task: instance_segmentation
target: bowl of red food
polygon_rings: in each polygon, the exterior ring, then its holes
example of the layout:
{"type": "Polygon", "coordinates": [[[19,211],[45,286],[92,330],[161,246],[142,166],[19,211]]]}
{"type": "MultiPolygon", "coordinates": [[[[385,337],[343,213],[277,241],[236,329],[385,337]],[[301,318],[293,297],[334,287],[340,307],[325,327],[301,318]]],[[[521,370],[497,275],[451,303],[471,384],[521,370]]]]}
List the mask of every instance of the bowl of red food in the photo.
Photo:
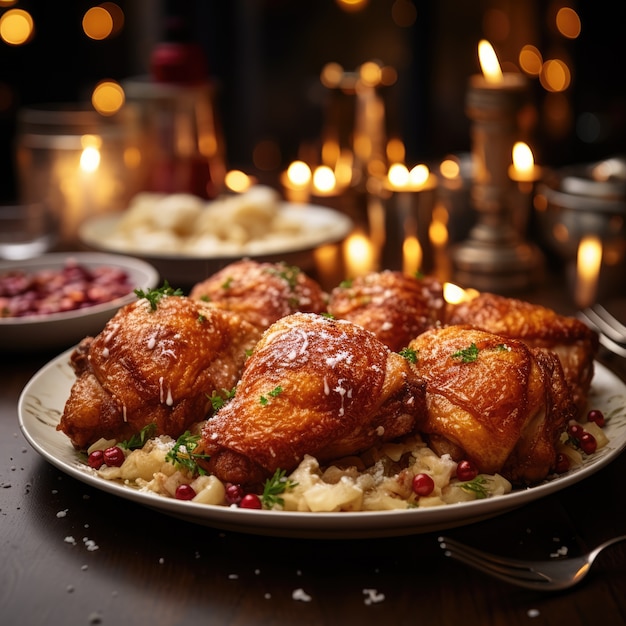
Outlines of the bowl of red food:
{"type": "Polygon", "coordinates": [[[136,258],[110,254],[76,252],[78,253],[49,253],[33,259],[0,262],[0,351],[20,352],[25,351],[59,349],[70,347],[87,336],[98,334],[118,309],[136,299],[135,289],[147,290],[157,286],[160,274],[149,264],[136,258]]]}

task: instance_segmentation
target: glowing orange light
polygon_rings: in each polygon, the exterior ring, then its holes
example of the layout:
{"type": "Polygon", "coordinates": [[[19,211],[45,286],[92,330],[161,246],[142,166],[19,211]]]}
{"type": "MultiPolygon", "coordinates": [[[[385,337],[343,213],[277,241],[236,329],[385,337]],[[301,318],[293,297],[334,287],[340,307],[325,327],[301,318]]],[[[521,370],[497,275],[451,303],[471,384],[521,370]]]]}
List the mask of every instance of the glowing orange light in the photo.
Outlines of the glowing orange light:
{"type": "Polygon", "coordinates": [[[93,92],[91,100],[94,109],[102,115],[108,116],[116,113],[121,109],[125,102],[125,94],[123,89],[117,82],[106,80],[98,83],[93,92]]]}
{"type": "Polygon", "coordinates": [[[17,46],[24,44],[31,40],[34,33],[34,23],[30,14],[26,11],[19,9],[12,9],[4,13],[0,18],[0,38],[6,43],[10,45],[17,46]]]}
{"type": "Polygon", "coordinates": [[[482,72],[487,82],[495,84],[502,82],[503,78],[502,71],[496,54],[491,44],[485,40],[480,40],[478,47],[478,54],[482,72]]]}
{"type": "Polygon", "coordinates": [[[596,297],[601,264],[602,260],[602,242],[597,236],[591,235],[585,237],[580,241],[577,254],[577,277],[575,294],[576,304],[582,308],[593,304],[596,297]]]}

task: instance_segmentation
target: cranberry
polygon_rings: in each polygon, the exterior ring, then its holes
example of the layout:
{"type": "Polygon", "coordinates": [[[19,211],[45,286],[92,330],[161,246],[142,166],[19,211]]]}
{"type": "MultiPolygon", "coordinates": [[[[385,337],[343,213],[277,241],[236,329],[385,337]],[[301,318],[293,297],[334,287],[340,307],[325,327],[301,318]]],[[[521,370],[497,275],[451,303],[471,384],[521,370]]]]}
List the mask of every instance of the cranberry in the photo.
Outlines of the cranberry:
{"type": "Polygon", "coordinates": [[[587,417],[588,421],[596,423],[598,426],[603,427],[605,426],[605,418],[601,410],[589,410],[587,417]]]}
{"type": "Polygon", "coordinates": [[[110,467],[119,467],[124,463],[125,457],[123,450],[117,446],[112,446],[103,451],[103,460],[106,465],[110,467]]]}
{"type": "Polygon", "coordinates": [[[580,424],[576,423],[571,423],[568,427],[567,431],[570,436],[575,439],[580,439],[584,432],[584,428],[580,424]]]}
{"type": "Polygon", "coordinates": [[[104,463],[104,452],[99,449],[90,453],[88,457],[88,463],[89,467],[98,470],[104,463]]]}
{"type": "Polygon", "coordinates": [[[228,504],[239,504],[241,501],[244,494],[243,489],[240,485],[228,483],[225,489],[225,497],[228,504]]]}
{"type": "Polygon", "coordinates": [[[474,465],[470,461],[466,460],[461,460],[457,465],[456,472],[456,476],[460,481],[464,482],[473,480],[478,475],[478,471],[474,465]]]}
{"type": "Polygon", "coordinates": [[[566,472],[570,469],[570,460],[568,456],[562,453],[558,453],[556,459],[555,468],[555,472],[559,474],[566,472]]]}
{"type": "Polygon", "coordinates": [[[180,484],[176,489],[175,494],[175,498],[181,500],[192,500],[196,495],[195,490],[188,484],[180,484]]]}
{"type": "Polygon", "coordinates": [[[415,474],[412,485],[414,493],[419,496],[428,496],[432,493],[435,486],[435,481],[427,474],[415,474]]]}
{"type": "Polygon", "coordinates": [[[412,483],[412,488],[414,493],[419,496],[429,496],[433,492],[435,485],[434,481],[430,475],[423,473],[419,473],[414,476],[412,483]]]}
{"type": "Polygon", "coordinates": [[[242,497],[239,507],[243,508],[254,509],[262,509],[262,504],[260,498],[255,494],[247,494],[242,497]]]}
{"type": "Polygon", "coordinates": [[[595,452],[597,448],[597,442],[595,438],[592,434],[588,432],[584,432],[581,436],[579,442],[581,449],[587,454],[591,454],[595,452]]]}

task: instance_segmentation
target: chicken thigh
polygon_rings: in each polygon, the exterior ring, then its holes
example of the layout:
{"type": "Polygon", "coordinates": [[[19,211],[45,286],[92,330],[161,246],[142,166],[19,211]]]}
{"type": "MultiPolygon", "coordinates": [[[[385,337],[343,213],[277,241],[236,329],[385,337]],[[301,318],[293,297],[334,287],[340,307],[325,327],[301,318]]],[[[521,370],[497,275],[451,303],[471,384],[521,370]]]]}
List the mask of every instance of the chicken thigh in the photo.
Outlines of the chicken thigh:
{"type": "Polygon", "coordinates": [[[267,330],[247,362],[234,398],[206,422],[199,450],[211,456],[205,468],[224,481],[243,484],[257,484],[279,469],[291,472],[307,453],[322,462],[357,453],[377,443],[391,440],[412,432],[425,417],[424,384],[411,369],[406,359],[392,352],[371,333],[352,323],[313,314],[296,313],[279,320],[267,330]]]}
{"type": "Polygon", "coordinates": [[[57,429],[65,433],[77,449],[85,449],[100,438],[125,440],[149,424],[155,423],[154,435],[165,434],[178,438],[191,424],[204,419],[210,406],[210,395],[233,389],[238,380],[248,351],[252,350],[260,336],[259,331],[233,313],[209,307],[204,303],[181,296],[168,295],[156,301],[142,298],[120,309],[96,338],[87,338],[73,353],[71,361],[77,375],[57,429]]]}

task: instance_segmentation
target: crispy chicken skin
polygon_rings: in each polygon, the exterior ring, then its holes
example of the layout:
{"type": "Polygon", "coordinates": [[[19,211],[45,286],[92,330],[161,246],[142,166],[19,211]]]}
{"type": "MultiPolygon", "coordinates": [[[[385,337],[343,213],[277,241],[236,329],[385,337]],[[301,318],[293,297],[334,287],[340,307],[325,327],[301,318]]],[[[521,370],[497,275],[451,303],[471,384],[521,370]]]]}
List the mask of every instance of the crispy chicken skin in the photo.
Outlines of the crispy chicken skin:
{"type": "Polygon", "coordinates": [[[163,296],[154,310],[147,299],[141,299],[120,309],[95,338],[86,338],[74,351],[71,361],[77,376],[57,429],[65,433],[77,449],[85,449],[100,438],[125,440],[153,421],[157,425],[156,433],[179,437],[190,425],[205,418],[212,393],[232,389],[238,380],[248,351],[253,348],[262,333],[233,313],[212,308],[201,302],[180,296],[163,296]]]}
{"type": "Polygon", "coordinates": [[[307,453],[322,462],[359,452],[379,442],[388,441],[412,432],[425,416],[424,385],[403,357],[392,352],[371,333],[352,323],[313,314],[296,313],[279,320],[267,330],[247,362],[234,398],[205,424],[199,450],[211,456],[205,468],[223,481],[252,485],[270,477],[278,468],[291,472],[307,453]]]}
{"type": "Polygon", "coordinates": [[[419,278],[396,271],[385,270],[380,272],[374,272],[354,279],[333,289],[329,299],[328,311],[337,318],[349,320],[375,333],[378,338],[393,351],[398,351],[407,346],[411,340],[425,330],[439,324],[443,319],[445,311],[445,303],[442,284],[434,277],[419,278]]]}
{"type": "Polygon", "coordinates": [[[446,324],[467,324],[508,337],[522,340],[530,346],[553,351],[559,358],[579,415],[585,410],[594,370],[594,359],[597,353],[599,344],[597,334],[577,318],[561,315],[548,308],[528,302],[489,293],[482,293],[472,300],[454,305],[448,305],[446,324]]]}
{"type": "Polygon", "coordinates": [[[316,281],[297,268],[283,263],[259,262],[246,259],[232,263],[193,287],[189,295],[193,299],[201,299],[216,307],[234,311],[242,317],[263,331],[280,318],[295,312],[320,313],[326,311],[327,295],[316,281]]]}
{"type": "Polygon", "coordinates": [[[428,439],[430,446],[440,455],[448,452],[456,462],[465,459],[474,463],[481,473],[500,473],[515,484],[532,484],[544,479],[554,467],[556,459],[556,445],[569,420],[575,417],[575,409],[565,381],[559,360],[553,353],[531,348],[523,342],[466,326],[449,326],[427,331],[412,341],[410,347],[418,353],[414,369],[427,383],[426,400],[428,416],[421,429],[428,439]]]}

